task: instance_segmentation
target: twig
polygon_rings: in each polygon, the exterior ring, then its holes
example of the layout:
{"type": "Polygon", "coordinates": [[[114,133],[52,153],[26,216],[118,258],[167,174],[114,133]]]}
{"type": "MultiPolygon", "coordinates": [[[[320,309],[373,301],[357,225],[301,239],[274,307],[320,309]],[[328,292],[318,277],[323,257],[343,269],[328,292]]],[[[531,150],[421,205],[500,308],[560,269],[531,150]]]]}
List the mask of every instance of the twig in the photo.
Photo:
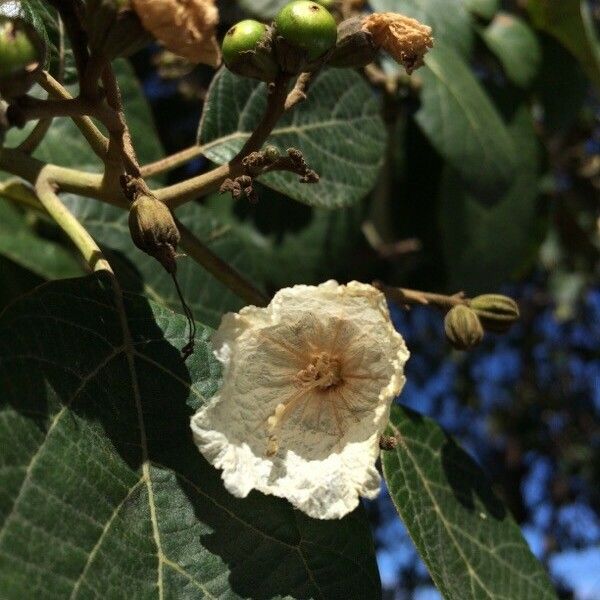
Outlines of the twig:
{"type": "Polygon", "coordinates": [[[289,76],[283,75],[269,86],[266,109],[260,122],[236,156],[228,163],[209,172],[176,184],[157,190],[155,195],[173,209],[199,195],[206,195],[218,190],[225,179],[232,178],[243,174],[243,159],[252,152],[260,149],[271,133],[277,122],[284,113],[288,96],[289,76]]]}
{"type": "Polygon", "coordinates": [[[148,178],[178,167],[195,158],[204,154],[207,147],[207,145],[195,145],[170,155],[152,163],[149,163],[141,167],[141,174],[144,178],[148,178]]]}
{"type": "Polygon", "coordinates": [[[39,174],[35,184],[35,190],[41,204],[76,246],[92,271],[106,270],[112,273],[111,267],[93,238],[61,201],[56,193],[53,185],[50,180],[48,172],[42,169],[39,174]]]}
{"type": "Polygon", "coordinates": [[[457,305],[468,305],[469,301],[465,296],[463,292],[460,292],[451,296],[414,290],[403,288],[388,286],[379,281],[374,281],[372,285],[384,293],[387,298],[403,306],[418,305],[433,305],[443,309],[449,309],[457,305]]]}
{"type": "MultiPolygon", "coordinates": [[[[88,116],[77,116],[73,118],[75,124],[80,130],[96,154],[103,160],[106,158],[108,147],[108,140],[102,133],[88,116]]],[[[48,93],[57,98],[65,100],[73,100],[72,95],[55,79],[47,71],[42,71],[38,77],[38,82],[48,93]]]]}
{"type": "Polygon", "coordinates": [[[32,154],[43,140],[53,122],[53,118],[46,118],[38,121],[27,137],[16,149],[26,154],[32,154]]]}
{"type": "Polygon", "coordinates": [[[141,177],[140,167],[137,158],[132,142],[128,126],[125,118],[120,90],[113,70],[109,63],[106,63],[102,73],[102,80],[105,88],[107,103],[114,113],[112,124],[107,113],[98,115],[103,121],[110,133],[110,141],[116,143],[122,156],[126,172],[135,177],[141,177]]]}
{"type": "Polygon", "coordinates": [[[268,303],[268,298],[251,283],[240,275],[237,271],[215,254],[207,247],[184,225],[177,220],[177,226],[181,236],[181,240],[180,244],[187,254],[210,273],[219,281],[247,302],[259,306],[266,306],[268,303]]]}

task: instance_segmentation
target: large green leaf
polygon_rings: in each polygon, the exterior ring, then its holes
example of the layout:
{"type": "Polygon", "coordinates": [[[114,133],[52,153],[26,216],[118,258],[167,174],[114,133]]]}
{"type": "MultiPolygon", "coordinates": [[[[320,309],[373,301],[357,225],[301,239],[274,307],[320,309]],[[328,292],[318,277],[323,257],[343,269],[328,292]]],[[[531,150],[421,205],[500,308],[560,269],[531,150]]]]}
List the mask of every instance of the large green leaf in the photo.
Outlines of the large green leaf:
{"type": "Polygon", "coordinates": [[[527,6],[533,22],[535,26],[553,36],[576,57],[589,77],[600,88],[600,44],[595,34],[593,20],[589,12],[589,6],[587,0],[528,0],[527,6]]]}
{"type": "Polygon", "coordinates": [[[470,55],[473,42],[473,32],[471,26],[471,20],[462,0],[370,0],[370,4],[375,12],[392,12],[404,14],[419,20],[432,28],[436,44],[443,43],[449,46],[457,52],[466,57],[470,55]]]}
{"type": "Polygon", "coordinates": [[[224,221],[232,223],[237,231],[244,230],[246,239],[252,240],[254,246],[251,250],[256,257],[256,265],[262,280],[271,288],[276,289],[297,284],[317,284],[331,278],[346,280],[351,271],[351,263],[360,261],[360,257],[356,257],[356,250],[362,237],[361,229],[365,208],[363,203],[333,211],[300,205],[282,194],[261,186],[259,190],[259,203],[245,209],[247,219],[252,219],[254,223],[248,224],[235,214],[235,209],[242,212],[239,205],[229,198],[214,196],[209,199],[211,211],[224,221]],[[269,231],[256,231],[262,228],[269,231]]]}
{"type": "Polygon", "coordinates": [[[526,22],[519,18],[508,13],[501,12],[496,15],[494,19],[482,32],[482,37],[491,51],[495,53],[503,66],[508,78],[516,84],[522,87],[526,87],[531,84],[539,69],[542,57],[540,44],[536,36],[526,22]]]}
{"type": "MultiPolygon", "coordinates": [[[[271,173],[260,179],[268,186],[310,205],[332,208],[352,204],[363,198],[373,187],[382,164],[386,140],[385,128],[379,113],[379,101],[365,82],[357,73],[347,70],[330,69],[319,75],[311,87],[308,99],[282,118],[275,128],[268,141],[283,150],[294,146],[302,151],[310,166],[320,174],[320,181],[316,184],[301,184],[296,175],[280,172],[271,173]]],[[[200,143],[206,144],[206,156],[215,162],[221,164],[231,159],[241,148],[259,121],[266,107],[266,85],[238,76],[223,68],[215,77],[210,88],[199,132],[200,143]]]]}
{"type": "Polygon", "coordinates": [[[209,331],[201,327],[194,355],[184,364],[178,350],[187,336],[185,319],[138,296],[119,297],[107,273],[82,279],[49,283],[11,306],[0,318],[0,449],[0,587],[4,600],[31,598],[177,599],[208,598],[379,598],[380,590],[369,527],[362,508],[338,522],[315,521],[295,511],[286,501],[253,493],[245,500],[236,499],[224,490],[218,472],[206,463],[192,442],[188,418],[216,391],[221,373],[207,342],[209,331]]]}
{"type": "Polygon", "coordinates": [[[511,125],[511,132],[520,161],[513,185],[509,191],[492,207],[485,206],[481,200],[465,191],[457,175],[447,171],[442,187],[441,225],[443,246],[450,283],[455,289],[466,289],[469,293],[488,292],[528,267],[533,259],[542,237],[541,224],[537,213],[539,150],[531,116],[527,107],[522,107],[515,116],[511,125]]]}
{"type": "Polygon", "coordinates": [[[393,406],[388,433],[398,436],[399,444],[395,450],[382,453],[383,471],[392,499],[429,571],[437,587],[447,600],[548,600],[556,598],[546,573],[531,553],[517,525],[504,506],[495,496],[481,469],[434,421],[398,406],[393,406]]]}
{"type": "Polygon", "coordinates": [[[239,5],[245,10],[254,16],[261,18],[265,20],[271,19],[276,16],[276,15],[282,7],[289,3],[289,0],[239,0],[239,5]]]}
{"type": "Polygon", "coordinates": [[[499,9],[500,7],[500,0],[462,0],[463,3],[468,11],[477,16],[487,20],[491,20],[499,9]]]}
{"type": "Polygon", "coordinates": [[[508,131],[498,112],[461,57],[449,47],[438,44],[425,58],[426,67],[419,71],[423,80],[422,105],[416,116],[416,120],[435,148],[461,175],[470,188],[487,193],[487,199],[493,201],[510,186],[513,179],[516,160],[516,152],[508,131]]]}
{"type": "MultiPolygon", "coordinates": [[[[136,248],[131,240],[128,225],[128,213],[114,207],[91,200],[69,196],[65,201],[73,213],[102,246],[112,251],[109,259],[124,286],[129,290],[142,292],[154,301],[159,302],[177,311],[181,311],[181,306],[172,278],[159,263],[136,248]]],[[[201,241],[259,287],[261,280],[260,251],[253,242],[233,225],[221,222],[210,211],[195,203],[190,203],[178,209],[178,218],[192,230],[201,241]]],[[[218,326],[223,312],[239,310],[244,302],[189,258],[182,257],[178,261],[178,278],[186,300],[193,310],[196,319],[212,326],[218,326]]]]}
{"type": "Polygon", "coordinates": [[[0,254],[40,277],[47,279],[73,277],[83,274],[82,265],[76,260],[74,256],[58,243],[44,239],[35,233],[28,224],[24,215],[8,204],[6,200],[0,197],[0,254]]]}

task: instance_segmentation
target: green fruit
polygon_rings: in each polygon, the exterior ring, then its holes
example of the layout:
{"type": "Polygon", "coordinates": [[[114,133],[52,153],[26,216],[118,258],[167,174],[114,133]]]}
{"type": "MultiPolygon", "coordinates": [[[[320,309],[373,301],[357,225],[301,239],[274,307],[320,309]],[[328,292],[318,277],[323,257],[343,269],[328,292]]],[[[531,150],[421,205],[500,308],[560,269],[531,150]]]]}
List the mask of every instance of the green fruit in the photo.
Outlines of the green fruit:
{"type": "Polygon", "coordinates": [[[287,5],[280,11],[275,20],[275,28],[278,35],[291,45],[299,48],[306,52],[309,61],[314,61],[326,53],[335,45],[337,38],[337,26],[334,18],[328,10],[316,2],[304,0],[298,0],[287,5]]]}
{"type": "Polygon", "coordinates": [[[227,66],[232,65],[241,58],[242,53],[255,50],[260,41],[265,35],[268,27],[264,24],[254,20],[248,19],[239,22],[228,30],[224,38],[222,46],[223,60],[227,66]]]}
{"type": "Polygon", "coordinates": [[[40,55],[39,48],[31,38],[32,31],[27,29],[26,25],[10,19],[3,17],[0,20],[0,77],[6,77],[16,75],[22,72],[26,72],[37,67],[40,61],[40,55]]]}

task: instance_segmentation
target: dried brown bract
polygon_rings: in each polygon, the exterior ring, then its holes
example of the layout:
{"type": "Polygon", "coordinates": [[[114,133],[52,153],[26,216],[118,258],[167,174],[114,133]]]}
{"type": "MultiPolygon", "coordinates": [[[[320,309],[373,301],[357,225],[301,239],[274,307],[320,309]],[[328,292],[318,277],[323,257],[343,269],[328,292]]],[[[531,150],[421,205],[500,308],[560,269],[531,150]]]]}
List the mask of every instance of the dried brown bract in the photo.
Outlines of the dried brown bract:
{"type": "Polygon", "coordinates": [[[196,63],[202,63],[217,67],[221,61],[220,49],[216,39],[216,30],[219,20],[219,14],[214,0],[132,0],[133,6],[145,28],[149,31],[172,52],[196,63]]]}
{"type": "Polygon", "coordinates": [[[375,45],[382,48],[388,53],[399,63],[403,65],[409,74],[416,69],[423,65],[424,56],[433,45],[432,29],[417,20],[400,14],[392,13],[373,13],[363,20],[363,29],[371,34],[375,45]]]}

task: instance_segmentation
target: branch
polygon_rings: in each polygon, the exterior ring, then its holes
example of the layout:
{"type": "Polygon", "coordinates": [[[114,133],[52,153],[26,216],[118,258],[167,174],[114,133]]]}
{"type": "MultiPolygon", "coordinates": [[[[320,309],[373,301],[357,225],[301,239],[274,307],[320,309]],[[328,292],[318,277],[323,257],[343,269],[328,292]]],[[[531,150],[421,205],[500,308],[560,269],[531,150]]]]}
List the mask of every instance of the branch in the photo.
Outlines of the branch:
{"type": "Polygon", "coordinates": [[[446,310],[458,305],[468,305],[469,301],[465,296],[463,292],[460,292],[451,296],[408,289],[388,286],[379,281],[374,281],[372,285],[385,294],[386,298],[395,302],[402,306],[419,305],[432,305],[446,310]]]}
{"type": "Polygon", "coordinates": [[[35,183],[35,190],[40,203],[76,246],[92,271],[106,270],[112,273],[111,267],[93,238],[61,201],[55,191],[54,186],[49,179],[50,172],[42,168],[35,183]]]}
{"type": "Polygon", "coordinates": [[[180,244],[189,256],[210,273],[219,281],[248,303],[258,306],[267,306],[269,299],[251,283],[243,277],[233,268],[214,253],[207,247],[184,225],[180,222],[176,220],[177,226],[181,236],[181,240],[180,244]]]}
{"type": "MultiPolygon", "coordinates": [[[[196,196],[203,196],[219,190],[225,179],[232,179],[244,173],[243,159],[249,154],[260,149],[268,138],[280,118],[286,111],[290,110],[306,97],[305,91],[313,78],[314,73],[304,73],[299,76],[293,89],[288,93],[290,77],[286,75],[282,75],[271,84],[268,89],[267,107],[260,122],[236,156],[228,163],[209,172],[176,184],[157,190],[155,195],[173,209],[183,204],[196,196]]],[[[186,151],[185,158],[197,156],[201,152],[199,146],[197,152],[190,150],[186,151]]],[[[173,159],[173,164],[181,164],[180,157],[173,159]]],[[[163,164],[171,163],[169,158],[163,164]]]]}
{"type": "MultiPolygon", "coordinates": [[[[102,133],[88,116],[77,116],[72,119],[75,124],[80,130],[96,154],[104,161],[108,150],[108,140],[102,133]]],[[[41,71],[38,77],[38,82],[48,93],[57,98],[65,100],[73,100],[72,96],[66,89],[46,71],[41,71]]]]}
{"type": "Polygon", "coordinates": [[[26,154],[32,154],[42,141],[52,124],[53,120],[52,118],[46,118],[39,120],[25,140],[15,149],[26,154]]]}

